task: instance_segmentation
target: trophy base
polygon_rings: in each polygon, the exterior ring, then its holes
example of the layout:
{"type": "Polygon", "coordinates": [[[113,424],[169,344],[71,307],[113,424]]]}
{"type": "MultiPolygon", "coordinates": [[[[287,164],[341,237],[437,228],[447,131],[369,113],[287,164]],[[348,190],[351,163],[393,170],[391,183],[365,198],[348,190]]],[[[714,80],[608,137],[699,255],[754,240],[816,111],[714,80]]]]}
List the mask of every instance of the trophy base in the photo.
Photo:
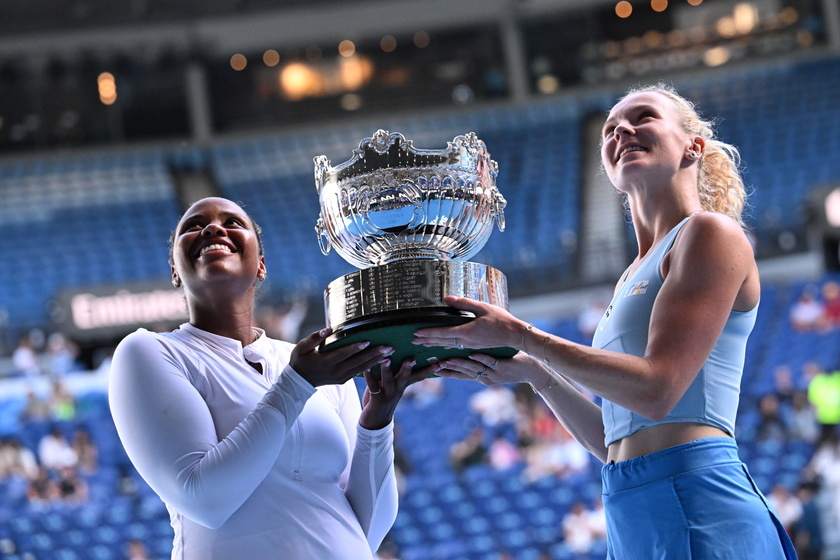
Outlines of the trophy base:
{"type": "Polygon", "coordinates": [[[356,271],[332,281],[325,291],[327,323],[334,331],[322,344],[321,351],[328,351],[356,342],[369,341],[375,345],[386,345],[395,349],[391,359],[392,366],[397,367],[406,359],[413,357],[416,361],[415,370],[450,357],[468,357],[470,353],[479,352],[502,358],[513,356],[518,350],[508,347],[473,349],[426,347],[412,344],[415,331],[422,328],[456,326],[472,320],[474,316],[446,305],[443,301],[445,295],[450,294],[469,298],[507,308],[507,280],[500,271],[486,265],[463,261],[446,261],[431,259],[407,259],[356,271]]]}
{"type": "MultiPolygon", "coordinates": [[[[400,312],[384,313],[377,317],[371,316],[363,318],[356,324],[346,326],[326,339],[319,350],[328,351],[358,342],[370,341],[372,345],[386,345],[395,349],[390,359],[393,368],[398,368],[406,358],[413,358],[417,361],[414,370],[453,357],[467,357],[472,353],[478,352],[501,358],[508,358],[518,353],[516,349],[508,347],[500,347],[477,349],[462,348],[427,347],[412,344],[415,330],[427,327],[444,327],[461,325],[473,319],[472,315],[448,307],[405,310],[400,312]]],[[[373,371],[377,376],[379,371],[373,371]]]]}

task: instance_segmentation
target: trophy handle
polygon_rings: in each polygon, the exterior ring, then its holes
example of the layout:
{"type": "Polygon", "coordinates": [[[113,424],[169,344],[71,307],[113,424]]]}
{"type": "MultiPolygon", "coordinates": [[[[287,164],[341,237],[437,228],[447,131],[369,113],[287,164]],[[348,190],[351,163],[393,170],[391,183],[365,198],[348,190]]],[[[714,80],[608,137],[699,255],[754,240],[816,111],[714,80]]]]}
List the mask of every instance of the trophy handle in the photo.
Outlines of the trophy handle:
{"type": "Polygon", "coordinates": [[[505,222],[504,209],[506,205],[506,201],[498,191],[496,190],[491,209],[492,213],[494,216],[499,232],[505,232],[505,222]]]}
{"type": "Polygon", "coordinates": [[[322,254],[327,255],[331,252],[331,243],[328,237],[324,223],[323,218],[319,217],[316,224],[315,229],[318,240],[319,246],[322,252],[322,254]]]}
{"type": "Polygon", "coordinates": [[[329,179],[330,173],[329,174],[330,163],[328,159],[325,155],[321,155],[313,158],[314,164],[314,168],[315,184],[317,192],[320,194],[329,179]]]}

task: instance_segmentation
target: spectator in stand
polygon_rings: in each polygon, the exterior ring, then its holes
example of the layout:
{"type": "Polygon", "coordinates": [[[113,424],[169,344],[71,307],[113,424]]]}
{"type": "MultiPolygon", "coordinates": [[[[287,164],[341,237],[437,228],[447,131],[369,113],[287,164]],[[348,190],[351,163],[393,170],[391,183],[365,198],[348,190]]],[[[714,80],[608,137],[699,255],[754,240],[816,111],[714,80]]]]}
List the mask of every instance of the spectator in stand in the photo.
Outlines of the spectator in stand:
{"type": "Polygon", "coordinates": [[[802,506],[802,514],[793,527],[793,537],[799,560],[822,560],[822,554],[824,543],[820,509],[814,500],[818,487],[815,483],[803,483],[798,486],[797,496],[802,506]]]}
{"type": "Polygon", "coordinates": [[[517,446],[502,434],[497,434],[495,438],[492,442],[488,451],[488,462],[492,468],[498,471],[505,471],[513,468],[521,463],[521,455],[517,446]]]}
{"type": "Polygon", "coordinates": [[[0,442],[0,482],[11,474],[13,465],[16,459],[16,455],[11,446],[11,440],[8,438],[3,438],[0,442]]]}
{"type": "Polygon", "coordinates": [[[798,497],[794,494],[783,484],[776,484],[770,493],[767,498],[769,503],[774,507],[783,526],[789,535],[793,536],[793,528],[800,518],[802,514],[802,505],[798,497]]]}
{"type": "Polygon", "coordinates": [[[562,522],[562,528],[566,547],[573,553],[579,557],[586,558],[597,540],[605,538],[606,530],[606,522],[603,508],[600,508],[600,513],[596,510],[591,510],[582,502],[576,502],[565,516],[562,522]]]}
{"type": "Polygon", "coordinates": [[[35,477],[29,481],[27,495],[30,506],[38,510],[46,509],[59,499],[59,491],[47,468],[40,466],[35,477]]]}
{"type": "Polygon", "coordinates": [[[799,390],[794,392],[791,405],[791,414],[790,437],[794,440],[805,441],[813,444],[818,440],[820,433],[820,427],[815,415],[814,407],[810,404],[806,391],[799,390]]]}
{"type": "Polygon", "coordinates": [[[519,444],[521,448],[529,448],[533,445],[550,439],[557,425],[555,418],[543,401],[535,396],[532,391],[528,390],[527,392],[520,393],[520,396],[525,396],[522,408],[525,412],[520,419],[518,433],[519,444]]]}
{"type": "Polygon", "coordinates": [[[77,507],[87,502],[88,498],[88,484],[80,477],[76,468],[72,466],[66,466],[60,470],[56,482],[56,486],[58,490],[58,497],[64,505],[72,507],[77,507]]]}
{"type": "MultiPolygon", "coordinates": [[[[30,481],[37,476],[39,467],[34,453],[26,447],[15,437],[4,438],[0,444],[0,502],[9,512],[26,503],[28,499],[30,481]]],[[[0,550],[0,557],[2,557],[2,550],[0,550]]]]}
{"type": "Polygon", "coordinates": [[[577,326],[582,338],[586,343],[590,343],[600,321],[608,304],[601,298],[595,298],[588,302],[587,306],[580,312],[577,318],[577,326]]]}
{"type": "Polygon", "coordinates": [[[302,297],[296,299],[290,304],[278,307],[266,306],[258,310],[258,323],[263,326],[268,336],[283,341],[295,343],[299,340],[300,330],[308,310],[308,301],[302,297]]]}
{"type": "Polygon", "coordinates": [[[814,407],[816,417],[820,427],[820,434],[817,444],[820,445],[827,442],[834,444],[838,438],[837,430],[840,423],[840,371],[827,372],[814,362],[809,362],[804,367],[804,375],[808,385],[807,394],[809,400],[814,407]]]}
{"type": "Polygon", "coordinates": [[[822,322],[823,328],[829,330],[840,327],[840,283],[833,281],[827,281],[822,288],[822,305],[823,309],[822,322]]]}
{"type": "Polygon", "coordinates": [[[35,350],[34,344],[31,335],[25,334],[20,337],[12,356],[13,375],[26,378],[31,380],[38,378],[41,374],[41,369],[40,360],[35,350]]]}
{"type": "Polygon", "coordinates": [[[443,378],[429,378],[409,386],[406,390],[403,397],[404,400],[413,402],[416,408],[421,409],[428,407],[438,401],[441,397],[444,391],[443,378]]]}
{"type": "Polygon", "coordinates": [[[455,443],[450,447],[450,463],[454,471],[458,473],[471,466],[485,463],[487,459],[487,454],[488,450],[485,444],[485,436],[483,431],[480,427],[476,427],[462,440],[455,443]]]}
{"type": "Polygon", "coordinates": [[[78,347],[65,337],[63,334],[57,332],[51,334],[47,340],[46,356],[48,372],[53,377],[62,377],[69,373],[80,370],[81,366],[78,361],[79,351],[78,347]]]}
{"type": "Polygon", "coordinates": [[[71,447],[76,455],[77,459],[77,466],[81,474],[88,475],[95,473],[98,467],[99,455],[98,449],[91,438],[88,430],[83,427],[78,427],[73,433],[71,440],[71,447]]]}
{"type": "Polygon", "coordinates": [[[804,288],[796,301],[792,306],[790,312],[790,320],[792,327],[796,330],[801,332],[812,331],[820,326],[823,318],[823,307],[817,297],[817,286],[809,285],[804,288]]]}
{"type": "Polygon", "coordinates": [[[831,518],[826,519],[825,527],[831,527],[836,537],[840,538],[840,443],[836,440],[830,442],[826,441],[816,450],[811,460],[804,470],[803,477],[804,482],[819,483],[822,491],[828,494],[826,502],[831,504],[831,518]]]}
{"type": "Polygon", "coordinates": [[[594,537],[599,540],[605,540],[607,535],[606,516],[602,499],[600,496],[595,498],[593,507],[591,511],[590,518],[591,521],[590,526],[593,532],[594,537]]]}
{"type": "Polygon", "coordinates": [[[50,419],[50,405],[46,401],[41,399],[33,389],[29,388],[26,393],[26,404],[20,416],[20,420],[25,423],[30,422],[41,422],[50,419]]]}
{"type": "Polygon", "coordinates": [[[792,403],[793,395],[796,389],[793,379],[793,374],[790,367],[786,363],[776,367],[774,371],[774,392],[779,402],[780,407],[788,410],[792,403]]]}
{"type": "Polygon", "coordinates": [[[67,466],[75,466],[78,460],[78,457],[63,433],[57,426],[53,426],[49,433],[42,437],[38,444],[38,454],[40,465],[49,470],[58,471],[67,466]]]}
{"type": "Polygon", "coordinates": [[[66,422],[73,420],[76,414],[75,398],[61,379],[55,378],[51,384],[51,392],[48,401],[51,415],[54,420],[66,422]]]}
{"type": "Polygon", "coordinates": [[[773,440],[783,442],[788,440],[788,427],[780,412],[780,408],[778,399],[776,395],[772,393],[767,393],[760,398],[758,403],[759,415],[759,422],[756,428],[755,439],[762,440],[773,440]]]}
{"type": "Polygon", "coordinates": [[[151,560],[152,557],[148,554],[146,547],[142,541],[137,539],[131,539],[128,543],[128,547],[126,560],[151,560]]]}
{"type": "Polygon", "coordinates": [[[523,472],[523,479],[527,482],[532,482],[550,476],[566,479],[578,474],[585,473],[589,465],[589,456],[587,452],[567,431],[561,424],[554,422],[554,428],[548,437],[538,439],[530,446],[525,451],[526,468],[523,472]]]}
{"type": "Polygon", "coordinates": [[[490,444],[500,435],[512,441],[516,440],[516,426],[519,416],[515,395],[511,389],[503,385],[494,385],[481,390],[471,396],[469,403],[470,409],[478,415],[490,444]]]}
{"type": "Polygon", "coordinates": [[[0,480],[5,480],[11,477],[21,477],[27,479],[33,478],[37,475],[38,465],[35,455],[30,449],[26,447],[15,437],[8,437],[0,441],[0,480]]]}

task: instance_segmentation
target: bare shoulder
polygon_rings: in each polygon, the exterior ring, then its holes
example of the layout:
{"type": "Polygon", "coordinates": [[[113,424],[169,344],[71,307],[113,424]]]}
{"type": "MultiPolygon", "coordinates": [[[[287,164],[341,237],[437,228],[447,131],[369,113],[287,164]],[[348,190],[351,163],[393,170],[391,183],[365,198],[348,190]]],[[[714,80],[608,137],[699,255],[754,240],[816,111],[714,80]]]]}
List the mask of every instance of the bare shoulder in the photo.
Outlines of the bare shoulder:
{"type": "Polygon", "coordinates": [[[682,254],[692,259],[712,260],[721,259],[728,262],[734,259],[740,261],[745,265],[754,265],[754,252],[752,244],[747,235],[738,222],[726,215],[714,212],[702,212],[691,219],[680,232],[674,244],[675,256],[682,254]]]}
{"type": "Polygon", "coordinates": [[[675,242],[670,261],[671,270],[680,272],[683,279],[691,278],[699,282],[715,281],[718,285],[722,282],[731,282],[732,287],[737,291],[734,308],[740,310],[751,309],[758,300],[760,287],[753,246],[743,228],[732,218],[723,214],[712,212],[704,212],[695,216],[686,224],[675,242]]]}

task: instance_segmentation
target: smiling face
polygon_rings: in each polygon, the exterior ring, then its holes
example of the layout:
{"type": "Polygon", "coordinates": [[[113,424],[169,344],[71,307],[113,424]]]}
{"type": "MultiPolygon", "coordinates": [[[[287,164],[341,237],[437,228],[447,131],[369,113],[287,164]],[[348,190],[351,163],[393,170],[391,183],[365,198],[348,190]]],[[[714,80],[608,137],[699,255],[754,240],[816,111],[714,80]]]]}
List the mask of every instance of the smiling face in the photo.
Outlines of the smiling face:
{"type": "Polygon", "coordinates": [[[683,118],[675,102],[662,93],[646,91],[628,95],[613,107],[603,127],[601,154],[604,167],[611,181],[621,191],[635,181],[652,179],[669,181],[688,161],[688,151],[692,149],[701,150],[702,146],[696,144],[698,140],[683,129],[683,118]]]}
{"type": "Polygon", "coordinates": [[[237,204],[222,198],[205,198],[192,205],[185,213],[179,222],[173,235],[171,260],[173,281],[177,284],[183,284],[188,293],[199,288],[203,283],[224,280],[235,280],[245,287],[252,286],[260,276],[265,276],[265,265],[258,230],[248,214],[237,204]]]}

